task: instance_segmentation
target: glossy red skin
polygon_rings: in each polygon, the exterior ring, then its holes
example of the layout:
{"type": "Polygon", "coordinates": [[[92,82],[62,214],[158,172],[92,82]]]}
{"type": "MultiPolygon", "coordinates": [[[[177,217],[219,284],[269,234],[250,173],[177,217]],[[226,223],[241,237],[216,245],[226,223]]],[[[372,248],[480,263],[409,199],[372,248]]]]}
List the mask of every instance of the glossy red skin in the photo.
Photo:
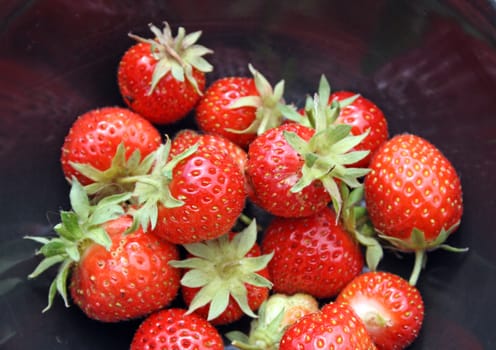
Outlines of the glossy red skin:
{"type": "MultiPolygon", "coordinates": [[[[170,72],[163,77],[153,90],[152,94],[148,95],[151,84],[152,77],[157,61],[151,54],[150,44],[146,43],[139,43],[130,47],[124,54],[119,64],[118,71],[118,83],[119,89],[124,101],[130,108],[143,116],[155,124],[169,124],[178,121],[187,115],[195,106],[200,98],[200,96],[192,85],[186,79],[182,82],[175,79],[170,72]]],[[[193,68],[193,77],[197,82],[199,90],[203,92],[206,85],[205,74],[193,68]]]]}
{"type": "Polygon", "coordinates": [[[88,164],[100,170],[107,170],[110,166],[118,145],[123,141],[126,147],[126,157],[130,156],[135,150],[139,150],[143,158],[158,148],[162,141],[159,131],[147,120],[126,108],[114,107],[106,107],[89,111],[78,117],[71,127],[65,138],[61,153],[61,164],[65,177],[70,180],[74,175],[82,185],[91,184],[92,180],[82,175],[71,166],[69,162],[88,164]]]}
{"type": "Polygon", "coordinates": [[[223,350],[224,346],[222,338],[216,328],[208,322],[195,314],[186,315],[186,310],[174,308],[159,311],[151,315],[142,322],[134,335],[130,348],[130,350],[175,349],[194,350],[223,350]]]}
{"type": "MultiPolygon", "coordinates": [[[[153,233],[175,244],[187,244],[216,238],[230,231],[244,208],[246,198],[245,177],[234,160],[228,155],[219,151],[215,145],[202,144],[194,154],[183,160],[174,167],[172,180],[169,184],[169,188],[173,197],[183,201],[184,205],[174,208],[167,208],[159,203],[157,224],[153,233]]],[[[177,154],[175,142],[173,140],[170,154],[177,154]]]]}
{"type": "MultiPolygon", "coordinates": [[[[387,121],[381,109],[371,101],[360,95],[353,103],[341,109],[337,122],[352,126],[351,134],[355,135],[359,135],[370,129],[368,136],[358,145],[353,150],[366,150],[370,151],[369,155],[351,166],[358,167],[367,167],[373,154],[389,137],[387,121]]],[[[356,95],[356,93],[348,91],[340,91],[330,94],[329,103],[336,101],[340,101],[356,95]]]]}
{"type": "Polygon", "coordinates": [[[275,218],[266,229],[262,242],[262,250],[265,255],[274,251],[274,255],[268,265],[273,284],[273,291],[289,295],[299,292],[307,293],[317,298],[328,298],[336,296],[349,282],[361,272],[364,264],[363,256],[359,246],[341,226],[336,224],[336,218],[334,213],[330,208],[325,208],[318,213],[310,217],[293,219],[281,218],[275,218]]]}
{"type": "Polygon", "coordinates": [[[348,305],[341,303],[329,303],[324,306],[320,312],[311,313],[304,316],[290,326],[286,330],[281,339],[279,350],[307,350],[324,349],[347,350],[351,349],[356,350],[374,350],[376,347],[367,333],[363,324],[356,314],[348,305]]]}
{"type": "Polygon", "coordinates": [[[196,108],[196,121],[199,128],[205,132],[210,133],[215,133],[223,136],[244,148],[256,137],[256,133],[247,133],[243,134],[233,133],[224,129],[228,128],[238,130],[243,130],[249,127],[256,118],[256,107],[244,107],[233,109],[227,107],[241,97],[250,96],[259,96],[253,78],[243,77],[226,77],[218,80],[208,87],[196,108]]]}
{"type": "Polygon", "coordinates": [[[442,228],[447,230],[460,221],[463,211],[461,183],[456,171],[448,159],[433,145],[421,137],[409,134],[402,134],[394,137],[384,144],[376,153],[370,163],[371,172],[367,175],[364,182],[366,206],[371,220],[376,229],[386,235],[408,241],[414,228],[423,230],[427,242],[435,240],[438,236],[442,228]]]}
{"type": "MultiPolygon", "coordinates": [[[[231,296],[228,305],[225,311],[216,318],[210,321],[214,325],[226,325],[239,320],[243,317],[244,313],[234,299],[231,296]]],[[[260,287],[249,284],[245,284],[247,291],[248,304],[253,311],[257,311],[260,306],[269,296],[269,289],[265,287],[260,287]]],[[[191,302],[200,289],[198,288],[193,288],[182,286],[181,289],[183,299],[188,307],[191,302]]],[[[261,255],[261,250],[258,244],[255,244],[252,248],[246,255],[248,257],[256,257],[261,255]]],[[[209,307],[207,304],[206,306],[196,309],[195,313],[206,319],[208,315],[209,307]]],[[[268,268],[264,268],[256,273],[270,280],[268,268]]],[[[233,234],[235,233],[231,233],[231,239],[233,234]]]]}
{"type": "Polygon", "coordinates": [[[175,299],[180,287],[180,271],[167,263],[180,257],[176,246],[158,237],[144,232],[140,229],[130,234],[123,234],[130,226],[133,220],[129,217],[124,216],[103,225],[106,231],[112,240],[112,247],[109,252],[102,246],[95,244],[88,247],[82,255],[81,260],[73,269],[70,287],[70,292],[74,301],[89,318],[105,322],[116,322],[143,317],[170,304],[175,299]]]}
{"type": "Polygon", "coordinates": [[[283,135],[284,131],[294,132],[304,140],[309,140],[313,135],[315,130],[295,123],[287,123],[269,130],[255,139],[250,145],[248,152],[247,176],[252,192],[250,199],[259,206],[274,215],[284,217],[300,217],[309,216],[316,213],[329,204],[331,198],[321,182],[317,180],[296,194],[289,191],[300,178],[304,161],[300,156],[287,142],[283,135]]]}
{"type": "Polygon", "coordinates": [[[422,326],[424,315],[424,305],[422,297],[418,289],[399,276],[388,272],[377,271],[363,273],[350,282],[339,294],[335,301],[348,303],[362,320],[373,341],[380,350],[395,350],[404,349],[416,339],[422,326]],[[388,323],[380,327],[375,319],[368,319],[371,313],[376,313],[388,323]]]}

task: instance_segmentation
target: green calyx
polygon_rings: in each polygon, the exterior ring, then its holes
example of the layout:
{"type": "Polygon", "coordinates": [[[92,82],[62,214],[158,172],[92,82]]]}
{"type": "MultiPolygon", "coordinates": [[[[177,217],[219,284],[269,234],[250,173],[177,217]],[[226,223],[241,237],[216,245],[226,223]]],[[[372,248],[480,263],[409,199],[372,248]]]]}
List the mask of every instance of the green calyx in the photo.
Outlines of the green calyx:
{"type": "Polygon", "coordinates": [[[341,182],[340,191],[343,202],[341,220],[346,231],[353,236],[356,241],[365,248],[365,255],[367,267],[372,271],[378,270],[376,269],[383,256],[383,248],[376,236],[374,229],[368,217],[367,211],[365,206],[361,205],[363,199],[364,191],[363,184],[351,190],[341,182]]]}
{"type": "Polygon", "coordinates": [[[100,170],[88,164],[71,162],[70,164],[73,168],[86,177],[94,182],[84,187],[86,192],[93,197],[92,200],[103,198],[111,194],[131,192],[134,190],[134,182],[128,180],[137,176],[141,176],[149,173],[154,161],[154,154],[153,152],[143,159],[141,159],[141,155],[139,150],[135,150],[127,160],[126,157],[126,149],[124,143],[120,143],[117,148],[109,168],[104,170],[100,170]]]}
{"type": "Polygon", "coordinates": [[[91,205],[88,197],[82,185],[74,177],[70,192],[70,200],[72,211],[60,211],[61,222],[54,227],[57,237],[49,238],[36,236],[26,236],[25,239],[30,239],[42,244],[42,246],[37,253],[43,255],[43,259],[28,278],[35,278],[53,266],[59,265],[58,273],[49,288],[48,305],[43,311],[50,309],[57,292],[63,298],[65,305],[69,307],[67,293],[67,279],[72,265],[80,261],[81,256],[87,247],[93,244],[99,244],[109,250],[112,243],[110,238],[102,226],[105,222],[116,219],[124,214],[123,203],[129,199],[130,194],[122,194],[112,195],[104,198],[95,205],[91,205]]]}
{"type": "Polygon", "coordinates": [[[233,346],[243,350],[277,350],[279,347],[279,343],[286,329],[294,322],[306,314],[319,311],[319,306],[317,300],[308,294],[298,293],[290,296],[277,293],[270,296],[261,306],[258,313],[258,318],[252,320],[250,327],[250,331],[248,335],[238,331],[231,331],[225,335],[231,341],[233,346]]]}
{"type": "Polygon", "coordinates": [[[304,140],[295,133],[291,132],[284,132],[286,140],[290,145],[301,157],[304,161],[301,177],[291,190],[293,192],[299,192],[316,180],[320,180],[330,195],[338,218],[339,217],[343,201],[340,192],[338,183],[342,182],[353,189],[360,186],[359,179],[367,174],[371,170],[366,168],[354,168],[349,166],[368,156],[369,151],[354,151],[353,149],[367,137],[369,130],[362,134],[355,136],[351,134],[351,125],[336,123],[340,108],[352,102],[354,97],[345,101],[332,103],[329,107],[330,86],[323,75],[319,85],[319,91],[314,95],[313,99],[309,97],[306,104],[307,118],[303,117],[292,108],[287,106],[283,108],[284,116],[289,119],[315,129],[315,133],[309,141],[304,140]]]}
{"type": "Polygon", "coordinates": [[[245,107],[252,107],[256,108],[256,114],[255,119],[249,127],[243,130],[239,130],[228,128],[226,130],[233,133],[245,134],[246,133],[253,133],[259,135],[272,128],[279,126],[282,122],[283,118],[281,108],[284,104],[283,100],[284,88],[284,81],[282,80],[277,83],[273,89],[271,85],[265,77],[250,64],[249,69],[253,76],[258,95],[241,97],[230,104],[228,108],[233,109],[245,107]]]}
{"type": "Polygon", "coordinates": [[[230,297],[235,300],[243,312],[251,317],[257,317],[249,306],[247,293],[246,284],[261,287],[272,288],[272,282],[257,273],[265,268],[272,257],[273,253],[254,257],[246,256],[256,243],[257,234],[255,218],[246,229],[235,235],[230,239],[228,233],[216,239],[198,243],[187,244],[183,246],[193,257],[183,260],[169,262],[174,267],[188,269],[181,280],[183,286],[200,289],[191,302],[188,311],[190,313],[203,306],[209,304],[208,320],[214,319],[227,309],[230,297]]]}
{"type": "Polygon", "coordinates": [[[427,261],[427,252],[439,249],[447,250],[451,252],[460,253],[468,251],[468,248],[458,248],[445,244],[445,242],[451,233],[459,226],[459,221],[446,230],[444,227],[434,240],[426,240],[424,232],[414,227],[408,240],[388,236],[379,232],[379,237],[390,243],[394,247],[398,250],[404,252],[411,252],[415,253],[415,260],[413,269],[408,282],[412,285],[416,285],[422,269],[425,268],[427,261]]]}
{"type": "Polygon", "coordinates": [[[164,21],[164,27],[162,31],[157,27],[149,23],[149,28],[155,36],[155,39],[146,39],[130,33],[129,36],[137,41],[150,44],[152,55],[157,61],[152,77],[151,85],[148,94],[152,93],[159,82],[164,76],[170,72],[175,79],[182,82],[186,79],[195,89],[198,94],[202,94],[199,88],[196,80],[193,76],[193,68],[205,73],[213,71],[213,66],[203,58],[204,55],[213,53],[213,51],[196,43],[203,32],[199,31],[187,34],[183,27],[179,27],[175,38],[172,34],[171,29],[168,23],[164,21]]]}

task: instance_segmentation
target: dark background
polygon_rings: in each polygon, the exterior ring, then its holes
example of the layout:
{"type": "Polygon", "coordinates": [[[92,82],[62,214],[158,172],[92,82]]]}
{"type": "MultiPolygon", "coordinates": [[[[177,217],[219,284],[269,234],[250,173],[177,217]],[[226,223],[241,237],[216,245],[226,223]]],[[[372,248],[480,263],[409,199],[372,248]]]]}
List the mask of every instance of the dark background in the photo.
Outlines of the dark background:
{"type": "MultiPolygon", "coordinates": [[[[148,37],[147,23],[169,21],[175,31],[179,24],[189,31],[203,29],[202,43],[216,52],[207,59],[216,66],[208,81],[227,75],[247,75],[249,61],[273,83],[285,78],[287,99],[301,106],[306,94],[315,92],[320,74],[325,74],[334,88],[355,90],[379,105],[388,119],[391,134],[410,132],[427,138],[441,149],[459,171],[464,191],[465,211],[460,229],[448,239],[451,245],[471,248],[467,254],[455,254],[438,251],[429,254],[429,262],[418,283],[426,305],[426,318],[421,334],[411,349],[496,349],[496,300],[496,264],[494,223],[496,187],[493,175],[496,171],[496,11],[494,1],[426,1],[331,1],[327,0],[285,1],[240,0],[224,1],[112,1],[108,0],[78,1],[66,0],[24,1],[2,0],[0,7],[0,349],[127,349],[139,321],[116,324],[102,324],[88,319],[74,306],[66,310],[59,299],[48,313],[42,314],[51,274],[29,282],[26,277],[36,265],[35,244],[22,239],[24,235],[49,235],[61,209],[68,209],[68,188],[59,165],[60,148],[67,130],[78,115],[96,107],[122,104],[116,84],[116,69],[121,55],[134,42],[126,36],[129,31],[148,37]]],[[[407,276],[412,262],[410,255],[400,259],[388,253],[381,267],[407,276]]],[[[172,135],[180,127],[193,125],[189,117],[180,123],[161,130],[172,135]]]]}

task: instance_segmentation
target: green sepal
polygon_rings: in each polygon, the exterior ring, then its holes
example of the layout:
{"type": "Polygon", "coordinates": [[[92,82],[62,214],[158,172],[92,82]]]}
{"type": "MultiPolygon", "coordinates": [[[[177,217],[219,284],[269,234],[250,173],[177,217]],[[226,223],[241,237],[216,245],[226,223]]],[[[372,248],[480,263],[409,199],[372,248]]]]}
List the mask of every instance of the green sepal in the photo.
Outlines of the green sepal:
{"type": "Polygon", "coordinates": [[[230,240],[229,233],[215,239],[197,243],[187,244],[183,246],[193,257],[182,260],[168,262],[172,267],[187,269],[180,282],[183,286],[200,289],[191,302],[188,309],[188,314],[209,303],[208,320],[216,318],[226,309],[230,296],[235,300],[243,312],[251,317],[257,317],[248,305],[246,285],[250,284],[255,286],[271,288],[272,284],[269,280],[257,273],[266,267],[273,255],[272,253],[255,257],[246,256],[256,243],[257,233],[257,226],[255,218],[243,231],[236,234],[230,240]]]}
{"type": "Polygon", "coordinates": [[[54,231],[59,235],[51,238],[31,236],[24,237],[42,244],[37,253],[45,256],[28,277],[35,278],[50,268],[59,265],[58,273],[50,286],[48,296],[48,304],[43,311],[50,309],[57,293],[62,297],[64,304],[68,307],[67,280],[71,269],[74,264],[78,263],[85,249],[92,244],[100,244],[109,250],[111,246],[111,240],[101,224],[117,218],[124,214],[122,204],[129,199],[130,194],[119,194],[105,198],[93,206],[90,202],[88,196],[83,187],[77,180],[73,177],[69,197],[73,211],[60,211],[61,222],[54,226],[54,231]]]}
{"type": "Polygon", "coordinates": [[[212,53],[213,51],[196,43],[203,32],[199,31],[187,34],[183,27],[179,27],[175,38],[172,34],[171,29],[168,23],[164,21],[164,27],[162,31],[157,27],[152,24],[149,24],[150,31],[155,35],[155,39],[146,39],[130,33],[129,36],[137,41],[150,44],[152,57],[157,61],[154,70],[148,95],[151,95],[160,81],[169,71],[175,79],[182,82],[186,80],[193,86],[198,94],[202,95],[197,82],[193,75],[193,68],[204,73],[213,71],[213,66],[201,56],[212,53]]]}

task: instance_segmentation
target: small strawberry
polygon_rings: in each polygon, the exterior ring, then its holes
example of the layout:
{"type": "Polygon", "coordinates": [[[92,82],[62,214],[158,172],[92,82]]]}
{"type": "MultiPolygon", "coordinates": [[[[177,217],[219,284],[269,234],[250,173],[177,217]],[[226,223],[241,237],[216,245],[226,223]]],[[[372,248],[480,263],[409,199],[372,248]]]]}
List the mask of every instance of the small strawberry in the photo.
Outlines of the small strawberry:
{"type": "Polygon", "coordinates": [[[319,305],[316,299],[307,294],[297,293],[293,295],[273,294],[260,306],[258,317],[251,321],[249,336],[239,331],[231,331],[225,335],[231,340],[234,347],[246,350],[277,350],[282,336],[287,328],[305,315],[319,311],[319,305]]]}
{"type": "Polygon", "coordinates": [[[212,71],[212,67],[202,56],[213,52],[212,51],[196,43],[201,35],[200,31],[186,34],[185,29],[180,26],[176,37],[172,35],[170,26],[165,22],[163,31],[150,23],[150,29],[156,37],[148,40],[132,34],[128,35],[139,42],[127,50],[121,59],[118,69],[118,85],[122,96],[125,102],[130,108],[156,124],[170,124],[182,118],[193,109],[202,94],[205,87],[205,73],[212,71]]]}
{"type": "Polygon", "coordinates": [[[142,317],[171,303],[179,289],[180,274],[178,270],[168,265],[169,261],[179,258],[178,250],[175,246],[157,237],[139,230],[131,234],[126,234],[133,222],[132,218],[124,214],[121,203],[129,198],[128,193],[106,197],[95,205],[91,205],[83,187],[73,178],[70,196],[73,211],[61,211],[61,223],[55,226],[54,230],[58,233],[57,237],[50,239],[43,237],[27,237],[43,244],[39,252],[45,257],[29,277],[34,278],[56,264],[60,264],[57,276],[51,284],[49,292],[49,302],[46,310],[50,308],[57,291],[61,296],[68,307],[67,282],[70,275],[70,292],[74,301],[88,317],[105,322],[114,322],[142,317]]]}
{"type": "Polygon", "coordinates": [[[257,235],[256,222],[254,219],[247,228],[238,234],[226,234],[214,240],[184,245],[185,249],[190,253],[190,257],[181,261],[171,261],[170,264],[175,267],[187,269],[181,281],[183,299],[189,307],[188,313],[195,312],[206,318],[213,324],[218,325],[231,323],[238,320],[245,314],[256,317],[253,310],[257,310],[262,303],[268,298],[269,290],[272,285],[268,278],[267,262],[271,259],[272,254],[261,255],[260,248],[256,242],[257,235]]]}
{"type": "Polygon", "coordinates": [[[200,129],[206,132],[219,134],[245,148],[258,135],[282,123],[282,113],[279,107],[282,102],[284,87],[284,81],[279,82],[274,89],[262,74],[249,65],[249,69],[254,77],[225,77],[217,80],[207,89],[196,108],[196,121],[200,129]]]}
{"type": "Polygon", "coordinates": [[[340,109],[339,115],[336,121],[338,123],[343,123],[352,126],[351,131],[351,135],[359,135],[364,133],[368,130],[371,130],[364,139],[353,149],[358,150],[365,150],[370,152],[367,156],[356,163],[352,166],[359,167],[367,167],[373,154],[389,137],[387,121],[382,111],[378,106],[368,99],[349,91],[340,91],[330,94],[329,103],[344,101],[355,96],[358,96],[353,101],[340,109]]]}
{"type": "Polygon", "coordinates": [[[274,292],[289,294],[300,292],[307,293],[317,298],[328,298],[336,296],[344,286],[362,271],[364,262],[360,248],[347,232],[336,221],[336,216],[330,208],[325,208],[315,215],[303,218],[274,218],[267,228],[262,241],[262,251],[266,254],[273,252],[274,255],[268,265],[274,292]]]}
{"type": "Polygon", "coordinates": [[[128,174],[132,171],[126,162],[134,153],[139,152],[140,156],[145,157],[159,147],[162,141],[159,131],[148,121],[139,115],[127,109],[118,107],[107,107],[89,111],[78,117],[71,127],[65,138],[61,155],[61,163],[65,177],[69,180],[75,176],[79,182],[85,185],[96,182],[103,183],[111,183],[117,178],[128,174]],[[116,164],[112,163],[120,144],[125,148],[121,150],[120,162],[116,164]]]}
{"type": "MultiPolygon", "coordinates": [[[[154,164],[150,172],[142,176],[137,176],[133,180],[137,182],[133,194],[137,209],[131,211],[136,223],[146,230],[150,226],[153,233],[175,244],[186,244],[216,238],[228,232],[236,222],[244,207],[246,197],[245,178],[238,165],[225,151],[220,151],[216,145],[199,142],[182,153],[175,150],[175,143],[169,140],[155,152],[154,164]]],[[[184,147],[180,142],[178,148],[184,147]]]]}
{"type": "Polygon", "coordinates": [[[182,349],[186,350],[190,349],[203,350],[223,350],[224,346],[222,338],[215,327],[204,319],[194,314],[187,314],[185,310],[177,308],[166,309],[161,310],[149,316],[141,323],[133,337],[129,350],[174,349],[182,349]]]}
{"type": "Polygon", "coordinates": [[[297,321],[285,331],[280,342],[279,350],[293,350],[297,349],[304,350],[326,349],[345,350],[351,349],[356,350],[372,350],[376,349],[362,322],[349,305],[342,303],[331,302],[323,307],[320,312],[311,313],[304,316],[297,321]]]}
{"type": "Polygon", "coordinates": [[[422,326],[424,315],[424,305],[422,297],[418,289],[399,276],[388,272],[375,271],[362,274],[353,279],[339,294],[336,301],[348,303],[353,309],[363,322],[369,334],[379,350],[398,350],[406,348],[416,339],[422,326]]]}
{"type": "Polygon", "coordinates": [[[459,226],[463,210],[461,183],[455,169],[446,157],[433,144],[418,136],[410,134],[402,134],[394,137],[384,144],[374,155],[370,164],[371,171],[364,181],[366,206],[372,223],[382,238],[386,239],[396,248],[405,252],[414,252],[416,257],[410,283],[415,285],[425,261],[426,251],[439,248],[455,251],[461,250],[443,244],[449,235],[459,226]]]}
{"type": "Polygon", "coordinates": [[[255,139],[250,145],[248,152],[247,175],[253,192],[254,202],[273,215],[287,217],[302,217],[314,214],[323,208],[332,200],[335,209],[339,216],[342,204],[338,183],[342,182],[351,187],[357,187],[361,184],[357,180],[368,173],[368,169],[349,167],[369,154],[367,151],[353,151],[354,147],[366,137],[367,133],[357,136],[350,135],[351,126],[343,124],[334,124],[332,120],[337,111],[328,107],[329,89],[321,89],[320,95],[316,93],[312,102],[312,121],[300,115],[289,106],[281,106],[284,116],[296,122],[292,122],[270,129],[255,139]]]}

